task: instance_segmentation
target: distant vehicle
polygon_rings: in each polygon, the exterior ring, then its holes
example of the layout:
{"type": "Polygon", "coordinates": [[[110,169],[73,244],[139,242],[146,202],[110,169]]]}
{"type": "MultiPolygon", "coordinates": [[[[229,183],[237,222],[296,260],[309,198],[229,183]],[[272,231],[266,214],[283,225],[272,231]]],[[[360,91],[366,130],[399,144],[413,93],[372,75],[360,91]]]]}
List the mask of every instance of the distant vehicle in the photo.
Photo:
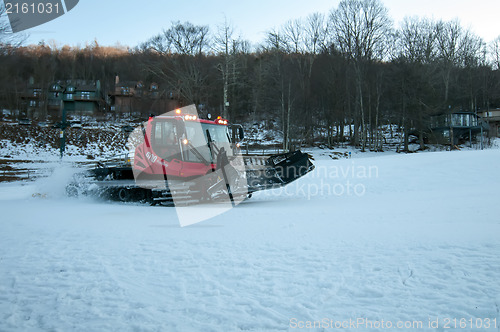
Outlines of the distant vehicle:
{"type": "Polygon", "coordinates": [[[62,129],[63,125],[62,127],[62,122],[58,122],[54,124],[53,123],[52,128],[57,128],[62,129]]]}
{"type": "Polygon", "coordinates": [[[41,127],[46,128],[50,127],[50,123],[47,121],[41,121],[43,122],[38,122],[38,126],[41,127]]]}
{"type": "Polygon", "coordinates": [[[128,125],[126,125],[121,127],[121,131],[125,133],[130,133],[134,131],[135,129],[135,127],[128,125]]]}
{"type": "Polygon", "coordinates": [[[70,127],[73,128],[82,128],[82,126],[81,121],[71,121],[70,123],[70,127]]]}
{"type": "Polygon", "coordinates": [[[31,125],[32,123],[30,119],[24,118],[23,119],[19,119],[18,124],[21,125],[31,125]]]}

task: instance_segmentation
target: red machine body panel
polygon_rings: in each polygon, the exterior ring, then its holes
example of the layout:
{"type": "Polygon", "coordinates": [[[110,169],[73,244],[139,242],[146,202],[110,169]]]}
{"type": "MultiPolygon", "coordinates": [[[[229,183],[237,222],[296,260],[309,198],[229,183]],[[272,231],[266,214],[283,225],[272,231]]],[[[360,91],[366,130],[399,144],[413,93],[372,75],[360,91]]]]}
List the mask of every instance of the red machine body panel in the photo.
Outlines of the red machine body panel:
{"type": "Polygon", "coordinates": [[[172,177],[187,178],[202,176],[216,169],[216,163],[213,159],[208,141],[212,141],[222,145],[231,145],[231,139],[227,131],[227,120],[222,119],[210,120],[199,119],[193,115],[180,115],[172,116],[162,116],[150,118],[143,130],[144,141],[136,147],[134,155],[134,165],[135,170],[145,174],[154,175],[163,175],[172,177]]]}

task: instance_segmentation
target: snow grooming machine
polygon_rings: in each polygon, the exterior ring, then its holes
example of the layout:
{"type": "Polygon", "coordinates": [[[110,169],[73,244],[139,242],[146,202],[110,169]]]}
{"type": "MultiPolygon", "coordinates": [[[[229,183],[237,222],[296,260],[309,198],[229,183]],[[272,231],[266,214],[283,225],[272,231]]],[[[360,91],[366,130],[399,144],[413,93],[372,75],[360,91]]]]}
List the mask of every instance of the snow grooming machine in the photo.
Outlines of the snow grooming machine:
{"type": "Polygon", "coordinates": [[[67,188],[68,195],[94,195],[120,201],[142,201],[154,204],[173,204],[181,206],[210,201],[228,201],[233,207],[257,191],[281,187],[303,176],[314,169],[310,155],[297,151],[273,155],[242,155],[239,142],[245,138],[241,126],[230,126],[228,121],[219,117],[215,120],[199,119],[195,107],[192,105],[172,111],[160,116],[153,117],[132,132],[128,139],[129,154],[103,162],[99,162],[92,168],[82,173],[77,174],[67,188]]]}

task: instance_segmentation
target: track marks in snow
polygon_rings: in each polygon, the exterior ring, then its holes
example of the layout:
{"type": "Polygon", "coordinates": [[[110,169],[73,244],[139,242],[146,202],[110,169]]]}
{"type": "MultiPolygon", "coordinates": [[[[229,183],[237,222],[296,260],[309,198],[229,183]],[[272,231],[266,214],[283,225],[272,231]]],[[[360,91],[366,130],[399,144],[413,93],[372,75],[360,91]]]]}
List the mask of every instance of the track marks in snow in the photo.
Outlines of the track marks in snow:
{"type": "MultiPolygon", "coordinates": [[[[109,234],[85,233],[68,230],[39,232],[23,240],[22,251],[10,251],[8,246],[2,246],[0,252],[0,281],[1,330],[10,329],[20,326],[26,329],[55,329],[61,326],[71,327],[85,320],[89,329],[114,329],[134,327],[139,329],[198,330],[215,331],[222,327],[228,330],[286,330],[291,317],[303,320],[316,320],[326,317],[345,319],[352,317],[366,317],[372,319],[426,319],[431,316],[482,317],[498,316],[495,299],[500,293],[500,287],[497,282],[500,263],[497,253],[500,248],[496,244],[453,246],[409,245],[405,248],[395,244],[323,241],[315,245],[296,245],[292,243],[279,243],[213,239],[192,239],[174,234],[185,230],[169,229],[160,235],[142,235],[129,239],[131,233],[125,232],[106,245],[109,234]]],[[[138,231],[147,232],[147,227],[138,231]]]]}
{"type": "MultiPolygon", "coordinates": [[[[368,179],[366,197],[312,197],[311,201],[283,195],[268,201],[257,196],[225,214],[194,227],[179,228],[173,209],[88,202],[16,199],[1,201],[4,217],[0,222],[0,330],[74,330],[83,325],[85,330],[141,330],[196,331],[245,330],[276,331],[288,330],[290,319],[317,320],[324,318],[345,319],[363,317],[373,320],[426,320],[437,317],[497,318],[500,301],[500,266],[497,210],[494,199],[498,182],[495,177],[476,176],[477,170],[470,171],[466,178],[467,186],[478,181],[484,185],[470,197],[470,187],[463,188],[454,184],[456,176],[480,164],[492,171],[498,157],[486,152],[469,156],[458,154],[414,156],[410,162],[391,157],[365,160],[365,164],[375,163],[380,169],[380,179],[368,179]],[[457,169],[432,176],[437,164],[450,158],[445,167],[457,169]],[[424,191],[432,186],[440,189],[435,194],[424,191]],[[430,168],[430,172],[419,172],[422,166],[430,168]],[[399,178],[412,178],[409,184],[399,178]],[[414,164],[410,175],[406,167],[414,164]]],[[[312,176],[307,181],[319,181],[312,176]]]]}
{"type": "Polygon", "coordinates": [[[407,286],[407,281],[411,278],[413,277],[413,270],[409,267],[408,266],[407,271],[402,272],[399,268],[398,271],[401,278],[401,281],[404,286],[407,286]]]}

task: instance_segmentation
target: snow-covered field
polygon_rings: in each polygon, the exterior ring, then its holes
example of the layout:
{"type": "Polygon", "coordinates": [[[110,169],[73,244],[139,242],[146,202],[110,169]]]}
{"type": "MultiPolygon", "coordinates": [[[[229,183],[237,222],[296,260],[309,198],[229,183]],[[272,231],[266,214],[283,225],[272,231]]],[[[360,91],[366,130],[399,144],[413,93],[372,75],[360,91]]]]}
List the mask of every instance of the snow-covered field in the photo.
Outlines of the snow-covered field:
{"type": "Polygon", "coordinates": [[[286,331],[306,327],[319,331],[343,327],[349,331],[405,330],[414,331],[492,331],[500,331],[500,230],[499,177],[500,149],[481,151],[439,152],[403,155],[389,154],[355,154],[352,159],[334,160],[320,150],[314,150],[316,170],[282,190],[262,192],[222,215],[188,227],[180,227],[174,208],[104,202],[87,199],[76,200],[64,197],[64,184],[72,170],[66,168],[56,169],[51,177],[27,183],[0,184],[0,331],[286,331]]]}

